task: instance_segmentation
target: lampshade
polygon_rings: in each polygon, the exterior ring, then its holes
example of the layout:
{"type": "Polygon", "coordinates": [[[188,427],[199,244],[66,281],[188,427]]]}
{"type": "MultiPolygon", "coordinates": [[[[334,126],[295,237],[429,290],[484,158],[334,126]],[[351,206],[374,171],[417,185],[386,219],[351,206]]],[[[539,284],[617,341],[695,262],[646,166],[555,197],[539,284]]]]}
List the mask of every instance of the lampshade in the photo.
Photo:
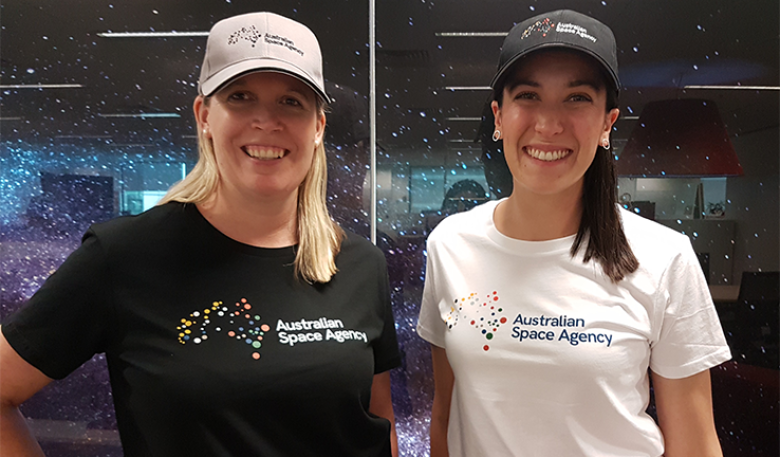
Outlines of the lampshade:
{"type": "Polygon", "coordinates": [[[743,171],[715,103],[709,100],[693,99],[676,99],[651,102],[646,105],[640,116],[637,124],[616,163],[618,176],[633,177],[722,177],[743,175],[743,171]]]}

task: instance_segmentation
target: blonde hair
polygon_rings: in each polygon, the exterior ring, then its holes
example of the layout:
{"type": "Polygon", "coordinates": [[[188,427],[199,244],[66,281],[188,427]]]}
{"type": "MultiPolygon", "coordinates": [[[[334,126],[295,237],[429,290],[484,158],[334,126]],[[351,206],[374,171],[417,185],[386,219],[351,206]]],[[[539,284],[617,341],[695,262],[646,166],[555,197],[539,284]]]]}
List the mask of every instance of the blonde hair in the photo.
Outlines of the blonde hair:
{"type": "MultiPolygon", "coordinates": [[[[308,282],[328,283],[336,272],[335,258],[340,250],[341,241],[345,235],[342,229],[331,219],[326,206],[327,178],[327,163],[324,145],[322,141],[316,144],[312,163],[307,174],[298,189],[297,206],[297,224],[298,246],[294,263],[295,274],[308,282]]],[[[186,203],[202,203],[209,199],[217,190],[220,178],[212,142],[198,129],[198,140],[199,158],[197,164],[185,178],[170,188],[158,205],[174,201],[186,203]]],[[[324,107],[318,107],[319,114],[324,115],[324,107]]]]}

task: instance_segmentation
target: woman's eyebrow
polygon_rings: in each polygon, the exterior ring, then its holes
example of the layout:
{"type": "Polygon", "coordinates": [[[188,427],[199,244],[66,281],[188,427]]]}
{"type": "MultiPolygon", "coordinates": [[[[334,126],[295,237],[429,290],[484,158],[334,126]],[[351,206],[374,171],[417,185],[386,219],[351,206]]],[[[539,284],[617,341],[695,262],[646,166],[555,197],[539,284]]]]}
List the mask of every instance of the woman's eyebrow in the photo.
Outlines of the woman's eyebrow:
{"type": "MultiPolygon", "coordinates": [[[[591,87],[594,91],[599,91],[602,89],[602,85],[592,80],[573,80],[567,86],[571,88],[585,86],[591,87]]],[[[520,79],[516,79],[511,82],[506,86],[509,91],[514,89],[519,86],[541,87],[541,84],[537,82],[532,80],[520,79]]]]}
{"type": "Polygon", "coordinates": [[[218,90],[219,93],[223,93],[228,90],[233,90],[233,89],[246,87],[246,82],[240,79],[235,81],[231,82],[218,90]]]}
{"type": "Polygon", "coordinates": [[[508,91],[512,91],[514,89],[519,86],[523,86],[540,87],[540,83],[531,80],[521,79],[516,79],[508,83],[506,87],[508,91]]]}
{"type": "Polygon", "coordinates": [[[245,78],[238,78],[230,83],[225,87],[236,86],[246,86],[247,84],[245,78]]]}
{"type": "Polygon", "coordinates": [[[598,92],[602,90],[603,86],[592,80],[574,80],[569,83],[569,87],[571,88],[583,86],[587,86],[598,92]]]}
{"type": "Polygon", "coordinates": [[[289,91],[300,95],[301,96],[305,98],[307,98],[308,93],[307,91],[295,88],[290,88],[289,91]]]}

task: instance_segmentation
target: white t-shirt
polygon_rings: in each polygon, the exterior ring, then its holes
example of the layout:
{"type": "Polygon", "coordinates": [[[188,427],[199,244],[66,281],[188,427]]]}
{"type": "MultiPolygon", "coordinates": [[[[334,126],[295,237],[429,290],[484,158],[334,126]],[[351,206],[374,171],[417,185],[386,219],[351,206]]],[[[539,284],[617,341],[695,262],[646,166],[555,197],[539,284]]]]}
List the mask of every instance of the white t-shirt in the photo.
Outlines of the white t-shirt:
{"type": "Polygon", "coordinates": [[[419,336],[437,346],[444,347],[455,377],[448,432],[449,456],[661,456],[664,450],[662,432],[645,411],[649,402],[648,367],[665,378],[688,377],[730,359],[730,354],[698,260],[686,236],[621,209],[624,230],[640,267],[617,284],[612,283],[596,262],[582,263],[583,245],[575,259],[569,255],[574,236],[537,243],[508,238],[496,230],[492,216],[498,202],[494,201],[445,219],[428,238],[427,272],[418,329],[419,336]]]}

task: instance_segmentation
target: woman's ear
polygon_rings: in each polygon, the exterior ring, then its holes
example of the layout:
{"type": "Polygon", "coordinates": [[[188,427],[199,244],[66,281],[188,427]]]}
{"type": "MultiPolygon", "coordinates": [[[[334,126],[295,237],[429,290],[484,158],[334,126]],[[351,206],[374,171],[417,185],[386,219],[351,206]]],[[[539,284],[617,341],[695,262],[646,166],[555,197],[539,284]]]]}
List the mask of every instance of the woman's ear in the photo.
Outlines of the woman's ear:
{"type": "Polygon", "coordinates": [[[321,113],[318,117],[316,121],[315,132],[315,144],[321,143],[323,138],[325,129],[326,121],[326,117],[324,113],[321,113]]]}
{"type": "Polygon", "coordinates": [[[609,142],[610,133],[614,124],[618,118],[620,112],[618,108],[614,108],[607,113],[605,117],[605,121],[602,133],[600,137],[600,143],[609,142]]]}
{"type": "Polygon", "coordinates": [[[198,95],[195,99],[193,103],[193,110],[198,127],[198,131],[203,132],[204,136],[210,137],[209,132],[208,118],[209,108],[204,97],[202,95],[198,95]]]}
{"type": "Polygon", "coordinates": [[[491,108],[493,113],[494,119],[494,125],[496,129],[500,129],[501,125],[501,109],[499,106],[498,102],[494,100],[494,101],[491,102],[491,108]]]}

